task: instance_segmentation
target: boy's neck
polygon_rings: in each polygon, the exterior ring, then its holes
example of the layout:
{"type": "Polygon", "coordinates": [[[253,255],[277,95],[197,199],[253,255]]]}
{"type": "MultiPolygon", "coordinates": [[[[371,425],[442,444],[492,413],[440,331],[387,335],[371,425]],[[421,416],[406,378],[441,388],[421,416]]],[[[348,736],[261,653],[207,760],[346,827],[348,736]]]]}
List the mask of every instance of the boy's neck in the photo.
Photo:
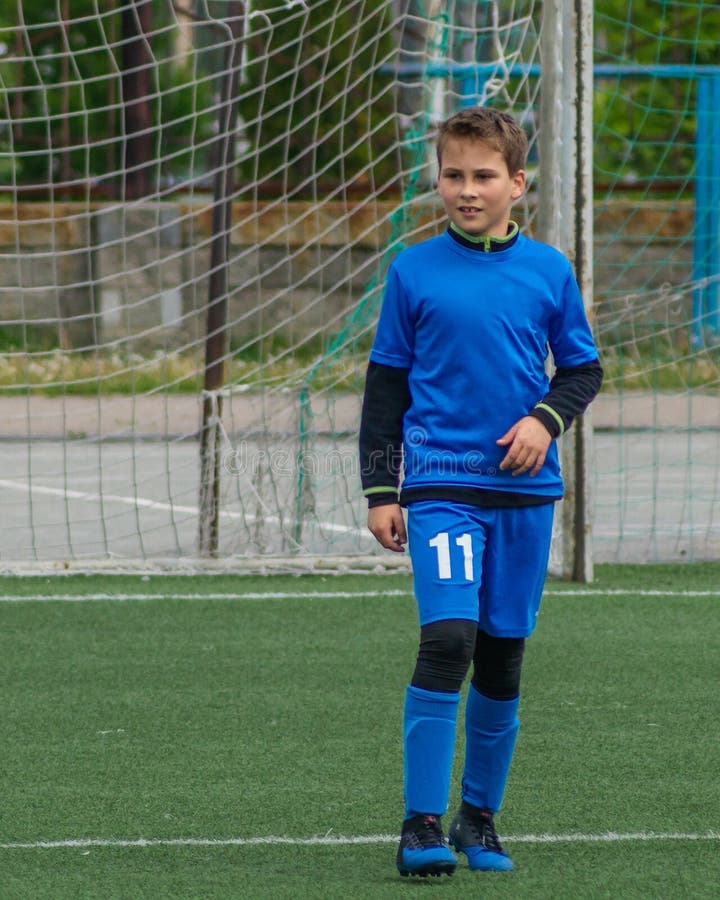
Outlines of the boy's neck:
{"type": "Polygon", "coordinates": [[[519,227],[516,222],[510,221],[508,225],[507,234],[502,237],[490,235],[472,235],[459,228],[455,223],[451,222],[449,228],[452,236],[459,240],[459,242],[467,245],[471,245],[475,248],[487,252],[492,252],[506,249],[515,242],[519,233],[519,227]]]}

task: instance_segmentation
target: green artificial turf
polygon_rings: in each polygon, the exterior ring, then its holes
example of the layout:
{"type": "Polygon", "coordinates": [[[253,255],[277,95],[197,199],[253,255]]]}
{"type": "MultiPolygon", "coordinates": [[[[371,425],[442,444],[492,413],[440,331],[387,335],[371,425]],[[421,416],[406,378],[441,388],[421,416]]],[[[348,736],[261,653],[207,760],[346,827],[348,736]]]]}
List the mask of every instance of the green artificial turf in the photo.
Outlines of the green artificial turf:
{"type": "MultiPolygon", "coordinates": [[[[549,581],[536,634],[527,644],[520,735],[503,811],[496,821],[517,866],[515,873],[480,875],[461,868],[451,880],[401,880],[394,869],[394,839],[402,813],[401,705],[416,651],[417,621],[408,577],[155,577],[87,576],[7,578],[0,581],[0,596],[37,600],[0,602],[0,681],[2,688],[0,836],[0,898],[390,898],[421,895],[548,898],[716,897],[720,876],[720,744],[717,738],[720,565],[677,567],[598,567],[596,582],[586,588],[549,581]],[[369,844],[255,843],[274,836],[303,839],[364,836],[369,844]],[[117,846],[112,842],[177,840],[201,843],[117,846]],[[42,847],[41,843],[85,840],[98,843],[42,847]],[[47,598],[107,594],[86,602],[47,598]],[[322,597],[327,592],[361,596],[322,597]]],[[[457,800],[459,772],[455,772],[453,802],[457,800]]]]}

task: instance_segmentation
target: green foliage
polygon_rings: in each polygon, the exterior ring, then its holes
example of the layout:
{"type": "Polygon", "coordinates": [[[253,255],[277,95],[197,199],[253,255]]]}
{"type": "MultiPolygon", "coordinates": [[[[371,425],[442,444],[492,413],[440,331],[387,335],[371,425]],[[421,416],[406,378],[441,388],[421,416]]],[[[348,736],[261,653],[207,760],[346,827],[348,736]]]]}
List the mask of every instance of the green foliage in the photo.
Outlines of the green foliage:
{"type": "Polygon", "coordinates": [[[391,76],[376,71],[392,47],[390,4],[379,0],[361,4],[364,15],[359,23],[356,4],[341,3],[336,0],[311,0],[303,17],[288,18],[286,9],[253,20],[239,108],[250,148],[241,162],[242,177],[258,181],[260,194],[286,193],[295,199],[354,185],[366,189],[370,182],[376,190],[395,181],[399,162],[391,149],[395,140],[394,101],[390,88],[391,76]],[[274,28],[267,32],[268,19],[274,28]]]}
{"type": "MultiPolygon", "coordinates": [[[[0,396],[38,395],[47,396],[105,396],[121,394],[134,395],[146,392],[181,393],[196,393],[202,388],[202,362],[197,353],[169,354],[159,351],[151,355],[121,354],[109,350],[86,352],[64,351],[58,348],[30,353],[17,348],[16,337],[0,332],[0,396]]],[[[309,368],[314,371],[316,387],[338,391],[362,392],[367,351],[320,361],[321,357],[286,351],[267,358],[253,346],[225,360],[226,383],[255,388],[272,386],[293,389],[301,385],[309,368]]],[[[27,337],[28,342],[46,340],[45,333],[36,339],[32,334],[27,337]]]]}
{"type": "MultiPolygon", "coordinates": [[[[252,179],[261,195],[305,197],[341,189],[382,190],[396,184],[399,162],[391,75],[379,71],[393,53],[392,5],[384,0],[344,3],[334,0],[310,0],[302,6],[283,7],[249,18],[239,101],[246,145],[240,164],[240,184],[252,179]]],[[[16,0],[0,7],[0,92],[4,95],[0,126],[0,181],[40,185],[72,181],[85,190],[90,182],[113,191],[122,169],[121,13],[93,0],[71,0],[71,26],[61,27],[61,4],[37,0],[16,0]]],[[[596,81],[596,170],[598,183],[641,185],[655,190],[680,178],[688,182],[693,169],[696,83],[693,79],[655,77],[653,65],[720,65],[720,4],[699,2],[675,3],[664,0],[609,0],[595,4],[595,62],[617,65],[630,63],[648,67],[647,77],[604,76],[596,81]]],[[[183,61],[175,59],[176,17],[171,0],[155,0],[152,5],[151,111],[155,184],[164,187],[211,170],[210,151],[214,124],[213,99],[220,93],[220,32],[212,23],[194,25],[195,50],[183,61]]],[[[462,58],[462,46],[454,47],[451,34],[446,50],[451,57],[462,58]]],[[[480,4],[477,23],[482,24],[486,4],[480,4]]]]}
{"type": "MultiPolygon", "coordinates": [[[[113,194],[122,175],[123,134],[121,32],[120,12],[98,13],[97,0],[72,0],[69,25],[63,25],[59,5],[32,0],[0,10],[0,40],[6,51],[0,58],[0,89],[5,92],[4,118],[13,124],[0,131],[0,175],[6,183],[14,180],[21,184],[45,185],[72,182],[84,190],[91,184],[113,194]]],[[[211,134],[212,116],[204,110],[211,108],[211,81],[197,77],[196,59],[174,59],[176,31],[170,2],[153,3],[153,33],[148,45],[152,56],[149,105],[153,129],[154,179],[158,187],[186,176],[206,160],[193,149],[211,134]]]]}
{"type": "Polygon", "coordinates": [[[683,182],[681,189],[690,181],[694,163],[696,80],[688,77],[662,76],[653,68],[671,65],[689,67],[720,64],[720,5],[704,3],[674,3],[663,0],[609,0],[595,4],[595,62],[619,67],[630,64],[648,68],[643,76],[615,74],[596,79],[595,98],[595,155],[596,177],[599,183],[634,183],[654,190],[679,179],[683,182]]]}

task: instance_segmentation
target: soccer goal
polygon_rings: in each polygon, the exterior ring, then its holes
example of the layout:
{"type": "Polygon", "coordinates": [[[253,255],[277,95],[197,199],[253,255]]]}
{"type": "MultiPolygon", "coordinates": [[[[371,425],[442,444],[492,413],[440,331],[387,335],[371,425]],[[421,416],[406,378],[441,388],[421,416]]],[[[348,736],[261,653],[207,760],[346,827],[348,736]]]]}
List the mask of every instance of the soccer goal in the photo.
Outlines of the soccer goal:
{"type": "Polygon", "coordinates": [[[120,0],[110,9],[94,0],[60,0],[55,4],[17,1],[0,10],[0,386],[3,411],[0,568],[203,567],[274,570],[374,569],[403,564],[375,546],[365,527],[355,448],[364,373],[388,264],[400,247],[438,232],[444,225],[434,189],[433,134],[437,121],[466,104],[489,104],[513,111],[530,136],[529,191],[516,213],[524,229],[564,250],[573,261],[609,367],[609,398],[600,397],[603,433],[616,435],[598,466],[589,415],[562,440],[567,488],[553,549],[553,570],[580,579],[591,578],[593,557],[622,559],[627,548],[647,560],[684,550],[699,559],[717,546],[719,484],[708,479],[719,452],[705,429],[688,463],[676,449],[674,475],[705,480],[704,507],[684,508],[671,550],[664,545],[662,452],[655,451],[649,514],[636,518],[629,411],[645,397],[652,441],[663,441],[663,378],[688,416],[686,445],[715,407],[707,400],[717,389],[718,265],[716,79],[709,56],[718,12],[706,4],[684,3],[681,21],[643,19],[642,4],[525,0],[512,3],[421,0],[272,1],[120,0]],[[684,73],[680,81],[661,69],[668,53],[684,73]],[[710,191],[701,206],[692,200],[698,177],[710,191]],[[689,209],[697,241],[679,237],[689,209]],[[677,241],[663,254],[656,243],[674,236],[677,241]],[[677,28],[689,38],[668,50],[677,28]]]}

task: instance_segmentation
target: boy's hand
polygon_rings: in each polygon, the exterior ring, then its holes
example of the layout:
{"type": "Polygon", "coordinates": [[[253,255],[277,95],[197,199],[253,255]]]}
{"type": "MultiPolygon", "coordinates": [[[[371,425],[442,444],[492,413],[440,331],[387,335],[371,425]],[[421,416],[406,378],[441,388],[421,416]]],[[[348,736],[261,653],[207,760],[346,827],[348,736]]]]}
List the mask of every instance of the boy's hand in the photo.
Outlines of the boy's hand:
{"type": "Polygon", "coordinates": [[[386,548],[398,552],[403,552],[407,537],[403,515],[400,505],[396,503],[391,503],[370,508],[368,512],[368,528],[380,544],[386,548]]]}
{"type": "Polygon", "coordinates": [[[530,478],[538,473],[543,465],[552,439],[550,434],[540,420],[532,416],[525,416],[513,425],[496,443],[501,446],[509,446],[508,451],[500,465],[501,470],[511,469],[513,477],[530,471],[530,478]]]}

